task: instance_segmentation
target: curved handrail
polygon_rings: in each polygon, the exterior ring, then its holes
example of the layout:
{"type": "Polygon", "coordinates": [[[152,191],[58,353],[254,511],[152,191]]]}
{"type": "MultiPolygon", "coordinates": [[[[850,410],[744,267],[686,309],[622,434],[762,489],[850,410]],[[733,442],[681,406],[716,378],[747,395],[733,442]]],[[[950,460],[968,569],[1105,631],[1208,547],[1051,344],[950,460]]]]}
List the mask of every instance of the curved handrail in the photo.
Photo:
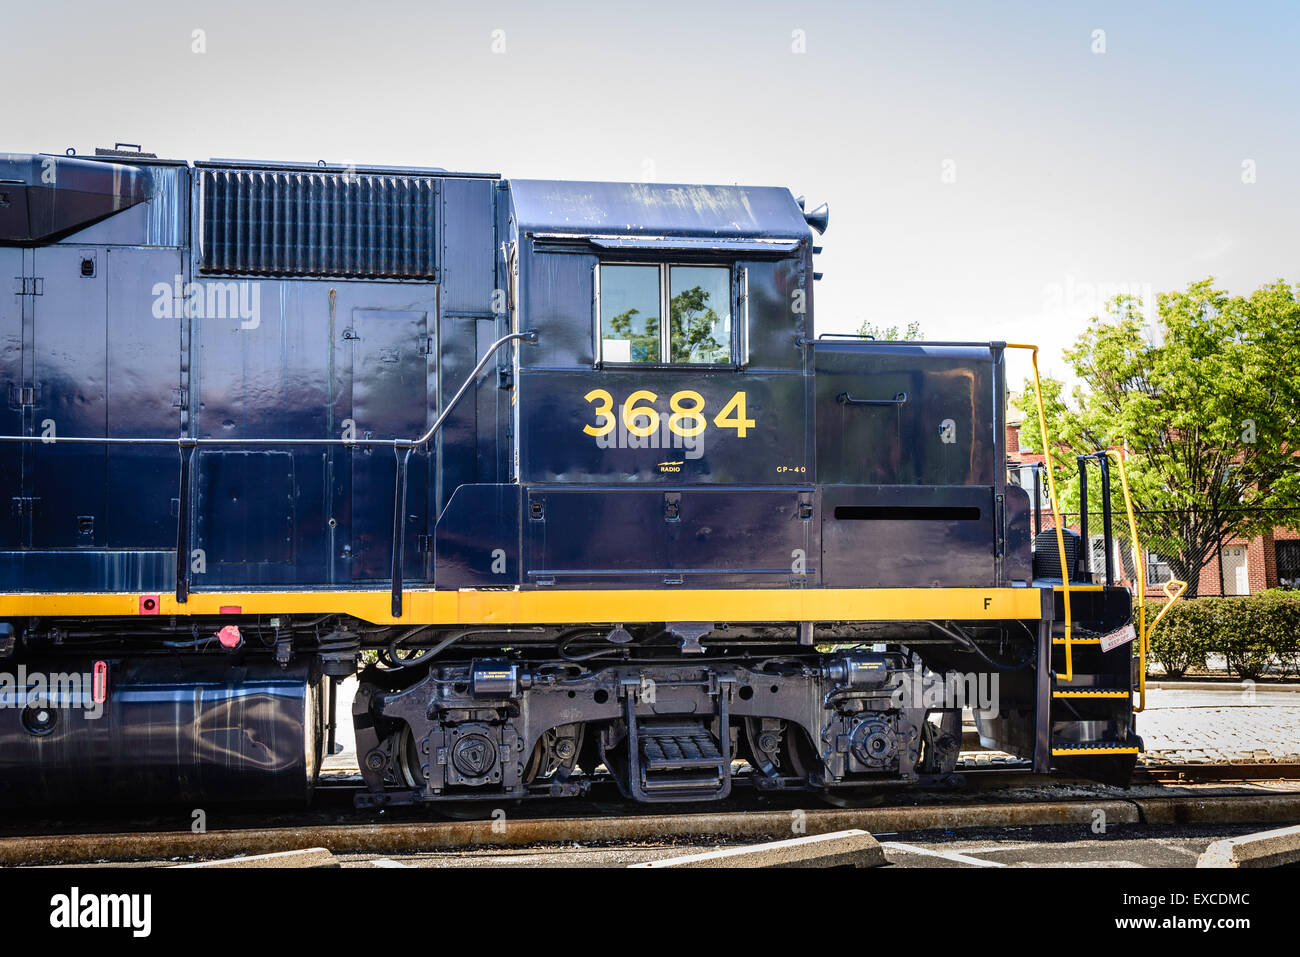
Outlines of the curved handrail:
{"type": "Polygon", "coordinates": [[[1134,710],[1135,714],[1145,710],[1146,661],[1150,633],[1189,586],[1186,582],[1174,578],[1161,587],[1169,600],[1148,627],[1145,623],[1145,570],[1141,561],[1141,550],[1126,472],[1126,457],[1109,448],[1105,454],[1115,460],[1119,468],[1123,496],[1129,525],[1133,567],[1138,591],[1139,682],[1139,704],[1134,710]],[[1171,592],[1170,586],[1176,586],[1176,591],[1171,592]]]}
{"type": "Polygon", "coordinates": [[[1140,675],[1139,679],[1140,691],[1140,697],[1139,706],[1134,709],[1135,713],[1145,710],[1146,657],[1149,635],[1188,588],[1188,583],[1177,579],[1171,579],[1163,584],[1162,588],[1168,600],[1152,621],[1147,627],[1141,641],[1140,656],[1140,675]],[[1175,590],[1170,591],[1173,585],[1175,590]]]}
{"type": "Polygon", "coordinates": [[[1067,566],[1063,532],[1045,415],[1045,410],[1037,361],[1038,347],[1032,344],[1006,343],[1006,348],[1030,349],[1035,383],[1035,394],[1047,474],[1051,505],[1057,541],[1059,565],[1061,572],[1064,613],[1065,682],[1073,680],[1072,650],[1071,587],[1069,570],[1067,566]]]}
{"type": "Polygon", "coordinates": [[[402,586],[401,560],[404,553],[404,524],[401,520],[406,496],[407,469],[412,451],[427,445],[439,431],[448,417],[502,346],[516,340],[537,343],[537,330],[507,334],[494,341],[426,432],[414,439],[221,438],[202,438],[187,436],[172,438],[73,437],[21,436],[0,435],[0,442],[59,444],[135,445],[172,446],[178,448],[180,456],[176,558],[176,596],[178,602],[186,603],[189,592],[189,492],[191,464],[196,449],[209,446],[232,447],[300,446],[329,447],[391,447],[396,457],[391,588],[393,616],[400,617],[402,604],[402,586]]]}
{"type": "Polygon", "coordinates": [[[158,445],[190,449],[198,447],[301,446],[390,447],[396,449],[418,448],[427,444],[440,429],[449,415],[469,388],[478,378],[489,361],[504,344],[516,340],[535,343],[539,340],[536,329],[525,332],[511,333],[494,341],[455,394],[425,433],[416,439],[395,438],[379,439],[356,438],[348,439],[304,438],[227,438],[178,436],[174,438],[152,437],[129,438],[103,436],[105,437],[23,436],[0,435],[0,442],[56,444],[137,445],[158,445]]]}

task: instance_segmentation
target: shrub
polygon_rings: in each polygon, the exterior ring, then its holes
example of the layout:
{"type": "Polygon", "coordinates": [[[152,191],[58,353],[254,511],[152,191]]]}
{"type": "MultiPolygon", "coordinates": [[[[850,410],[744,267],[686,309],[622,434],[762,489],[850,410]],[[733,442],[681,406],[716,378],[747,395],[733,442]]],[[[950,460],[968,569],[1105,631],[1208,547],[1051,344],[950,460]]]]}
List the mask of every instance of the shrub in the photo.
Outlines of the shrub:
{"type": "MultiPolygon", "coordinates": [[[[1213,599],[1202,598],[1178,601],[1150,634],[1148,651],[1151,657],[1162,665],[1169,677],[1181,677],[1193,666],[1204,667],[1207,654],[1212,650],[1215,625],[1213,599]]],[[[1164,606],[1164,602],[1148,601],[1146,605],[1146,622],[1151,622],[1164,606]]]]}
{"type": "Polygon", "coordinates": [[[1300,673],[1300,592],[1280,589],[1270,589],[1255,596],[1268,611],[1269,651],[1275,670],[1283,675],[1300,673]]]}
{"type": "Polygon", "coordinates": [[[1243,678],[1256,678],[1268,670],[1272,656],[1275,604],[1263,596],[1222,597],[1218,601],[1219,611],[1216,616],[1215,649],[1225,656],[1228,671],[1243,678]]]}
{"type": "MultiPolygon", "coordinates": [[[[1274,589],[1250,596],[1230,597],[1206,597],[1178,601],[1151,633],[1148,653],[1173,677],[1183,676],[1190,667],[1203,666],[1208,654],[1216,653],[1224,655],[1229,671],[1243,678],[1255,678],[1272,670],[1285,674],[1300,671],[1300,593],[1274,589]]],[[[1147,621],[1151,621],[1165,603],[1153,601],[1147,603],[1147,621]]]]}

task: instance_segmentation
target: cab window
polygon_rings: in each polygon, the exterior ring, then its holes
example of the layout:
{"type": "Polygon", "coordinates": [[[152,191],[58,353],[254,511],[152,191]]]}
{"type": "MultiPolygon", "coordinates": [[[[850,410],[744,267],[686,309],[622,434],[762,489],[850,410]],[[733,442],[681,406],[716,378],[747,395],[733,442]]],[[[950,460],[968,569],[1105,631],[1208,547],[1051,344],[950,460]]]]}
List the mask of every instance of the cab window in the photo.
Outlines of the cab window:
{"type": "Polygon", "coordinates": [[[657,363],[661,361],[660,307],[661,289],[660,270],[658,266],[632,265],[601,265],[600,271],[601,353],[604,361],[615,363],[657,363]]]}
{"type": "Polygon", "coordinates": [[[599,270],[600,361],[609,364],[639,363],[724,365],[733,361],[733,323],[731,270],[728,266],[601,264],[599,270]]]}

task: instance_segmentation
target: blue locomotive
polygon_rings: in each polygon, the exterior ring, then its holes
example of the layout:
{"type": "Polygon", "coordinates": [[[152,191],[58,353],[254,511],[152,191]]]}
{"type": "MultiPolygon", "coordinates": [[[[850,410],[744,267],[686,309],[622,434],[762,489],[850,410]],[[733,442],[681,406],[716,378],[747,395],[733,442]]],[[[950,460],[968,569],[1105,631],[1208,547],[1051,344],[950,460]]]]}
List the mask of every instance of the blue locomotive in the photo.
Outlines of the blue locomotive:
{"type": "Polygon", "coordinates": [[[365,805],[577,795],[606,775],[637,801],[713,800],[745,787],[814,790],[831,797],[884,785],[953,783],[962,741],[961,708],[973,707],[983,744],[1019,755],[1039,772],[1063,767],[1123,780],[1140,750],[1132,699],[1135,644],[1104,643],[1131,624],[1129,590],[1086,572],[1072,532],[1033,534],[1029,493],[1007,480],[1004,343],[892,342],[818,334],[814,320],[814,237],[828,222],[782,188],[514,180],[434,169],[217,161],[190,164],[119,148],[91,156],[0,154],[0,380],[0,472],[8,488],[0,529],[0,679],[0,793],[15,801],[305,797],[332,732],[339,681],[360,672],[352,711],[365,805]]]}

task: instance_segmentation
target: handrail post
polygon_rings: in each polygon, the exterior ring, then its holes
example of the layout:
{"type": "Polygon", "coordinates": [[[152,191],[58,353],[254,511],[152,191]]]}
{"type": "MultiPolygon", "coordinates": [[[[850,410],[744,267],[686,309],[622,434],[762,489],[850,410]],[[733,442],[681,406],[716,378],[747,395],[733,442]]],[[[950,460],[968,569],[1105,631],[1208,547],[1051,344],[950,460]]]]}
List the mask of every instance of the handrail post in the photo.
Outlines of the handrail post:
{"type": "Polygon", "coordinates": [[[1107,586],[1114,586],[1112,511],[1109,478],[1109,459],[1105,451],[1094,453],[1098,459],[1100,469],[1101,483],[1103,530],[1105,557],[1105,573],[1107,586]]]}
{"type": "Polygon", "coordinates": [[[394,499],[391,593],[392,597],[391,608],[393,617],[400,618],[402,614],[402,600],[405,516],[407,492],[407,481],[409,461],[414,446],[410,443],[394,443],[395,465],[396,469],[394,499]]]}
{"type": "Polygon", "coordinates": [[[1140,705],[1134,709],[1135,713],[1143,711],[1145,707],[1146,662],[1148,630],[1145,625],[1145,569],[1142,562],[1135,517],[1128,484],[1124,457],[1113,450],[1107,449],[1106,454],[1115,459],[1119,469],[1122,490],[1130,532],[1133,567],[1138,594],[1139,684],[1140,705]]]}
{"type": "Polygon", "coordinates": [[[192,438],[182,438],[179,443],[180,469],[178,497],[178,510],[176,556],[176,599],[178,603],[186,603],[188,599],[190,563],[189,548],[189,489],[191,482],[192,461],[197,447],[196,441],[192,438]]]}
{"type": "Polygon", "coordinates": [[[1038,346],[1030,344],[1006,343],[1006,348],[1030,349],[1035,385],[1035,393],[1050,499],[1056,534],[1059,567],[1063,577],[1062,586],[1064,614],[1065,682],[1072,682],[1072,651],[1071,586],[1067,565],[1063,531],[1054,476],[1052,458],[1040,377],[1037,362],[1038,346]]]}
{"type": "Polygon", "coordinates": [[[1083,563],[1088,583],[1092,582],[1092,574],[1091,545],[1089,536],[1088,517],[1087,459],[1091,456],[1083,455],[1077,455],[1076,459],[1079,471],[1080,515],[1079,521],[1083,563]]]}
{"type": "Polygon", "coordinates": [[[1031,468],[1033,479],[1033,497],[1034,525],[1035,539],[1042,532],[1041,514],[1041,490],[1040,467],[1039,463],[1034,463],[1031,468]]]}

